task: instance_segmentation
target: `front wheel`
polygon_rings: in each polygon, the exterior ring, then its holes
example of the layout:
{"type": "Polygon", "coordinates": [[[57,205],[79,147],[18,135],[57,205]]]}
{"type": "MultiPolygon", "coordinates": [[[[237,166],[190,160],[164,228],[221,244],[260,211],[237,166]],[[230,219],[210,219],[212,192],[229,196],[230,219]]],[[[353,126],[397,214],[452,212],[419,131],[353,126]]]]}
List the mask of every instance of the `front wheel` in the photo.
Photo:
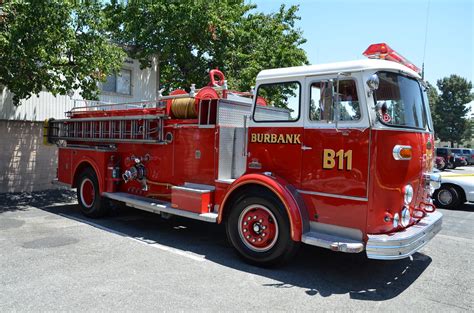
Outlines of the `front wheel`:
{"type": "Polygon", "coordinates": [[[78,180],[77,189],[77,196],[81,211],[85,216],[95,218],[101,217],[107,214],[109,208],[107,200],[100,196],[99,186],[97,176],[92,169],[88,168],[81,173],[78,180]]]}
{"type": "Polygon", "coordinates": [[[250,263],[261,266],[270,266],[284,263],[290,259],[298,247],[298,243],[291,239],[290,230],[290,223],[286,212],[281,202],[272,195],[259,196],[249,195],[236,202],[232,208],[227,220],[226,229],[228,237],[238,254],[250,263]]]}

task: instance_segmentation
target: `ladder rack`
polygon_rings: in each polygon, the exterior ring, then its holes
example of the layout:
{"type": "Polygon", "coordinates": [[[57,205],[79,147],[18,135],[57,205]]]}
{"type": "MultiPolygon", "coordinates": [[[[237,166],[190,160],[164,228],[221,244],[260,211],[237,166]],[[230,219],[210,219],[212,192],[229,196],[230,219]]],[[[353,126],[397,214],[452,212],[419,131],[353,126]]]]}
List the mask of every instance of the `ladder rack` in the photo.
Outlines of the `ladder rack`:
{"type": "Polygon", "coordinates": [[[49,142],[56,143],[60,140],[75,142],[93,142],[116,143],[130,142],[139,143],[157,143],[161,144],[165,143],[163,132],[164,120],[169,117],[165,115],[133,115],[131,116],[88,117],[84,118],[74,118],[48,121],[47,135],[49,142]]]}

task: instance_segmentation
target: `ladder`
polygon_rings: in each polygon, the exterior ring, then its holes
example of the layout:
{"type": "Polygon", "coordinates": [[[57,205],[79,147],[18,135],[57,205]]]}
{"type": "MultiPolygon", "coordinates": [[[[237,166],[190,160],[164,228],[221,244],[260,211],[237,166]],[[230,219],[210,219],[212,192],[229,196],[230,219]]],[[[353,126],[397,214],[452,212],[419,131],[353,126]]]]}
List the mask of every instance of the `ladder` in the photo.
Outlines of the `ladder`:
{"type": "Polygon", "coordinates": [[[155,115],[140,115],[118,116],[96,117],[73,118],[56,120],[52,119],[48,121],[47,132],[48,141],[51,143],[57,143],[61,140],[75,142],[92,142],[115,143],[133,142],[134,143],[154,143],[163,144],[165,143],[163,131],[164,125],[164,120],[168,118],[166,115],[153,114],[155,115]]]}

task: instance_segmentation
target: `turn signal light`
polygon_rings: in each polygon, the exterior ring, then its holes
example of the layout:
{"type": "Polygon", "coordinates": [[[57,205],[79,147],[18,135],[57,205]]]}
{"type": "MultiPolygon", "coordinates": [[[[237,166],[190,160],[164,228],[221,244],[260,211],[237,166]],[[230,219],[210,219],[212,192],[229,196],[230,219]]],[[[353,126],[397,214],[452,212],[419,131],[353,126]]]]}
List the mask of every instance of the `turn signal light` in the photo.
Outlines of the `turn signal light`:
{"type": "Polygon", "coordinates": [[[402,148],[399,153],[401,157],[402,158],[407,159],[411,159],[412,155],[412,152],[411,148],[402,148]]]}
{"type": "Polygon", "coordinates": [[[393,156],[395,160],[410,160],[412,157],[412,148],[413,147],[409,146],[396,145],[393,150],[393,156]]]}

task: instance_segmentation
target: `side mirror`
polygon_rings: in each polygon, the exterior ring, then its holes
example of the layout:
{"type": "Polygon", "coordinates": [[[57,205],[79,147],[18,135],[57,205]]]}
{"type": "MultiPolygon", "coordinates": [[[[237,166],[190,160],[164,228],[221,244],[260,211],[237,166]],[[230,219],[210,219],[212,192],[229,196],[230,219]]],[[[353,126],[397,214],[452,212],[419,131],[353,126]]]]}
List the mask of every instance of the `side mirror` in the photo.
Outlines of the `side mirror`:
{"type": "Polygon", "coordinates": [[[379,88],[379,79],[377,74],[372,74],[374,75],[371,75],[369,79],[368,79],[366,83],[369,88],[371,93],[372,93],[379,88]]]}

